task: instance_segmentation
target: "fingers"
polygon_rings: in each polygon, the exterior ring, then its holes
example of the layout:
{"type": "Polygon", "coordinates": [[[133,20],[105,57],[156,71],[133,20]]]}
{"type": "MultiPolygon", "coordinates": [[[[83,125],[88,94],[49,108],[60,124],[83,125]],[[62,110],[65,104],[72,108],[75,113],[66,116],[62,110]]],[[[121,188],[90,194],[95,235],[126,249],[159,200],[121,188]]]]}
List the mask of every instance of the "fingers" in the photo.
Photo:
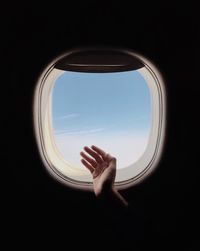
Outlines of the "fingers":
{"type": "Polygon", "coordinates": [[[106,154],[103,150],[96,146],[92,145],[91,148],[100,155],[103,159],[104,160],[106,160],[106,154]]]}
{"type": "Polygon", "coordinates": [[[95,168],[97,164],[95,160],[94,159],[90,157],[86,154],[84,152],[80,152],[80,154],[83,158],[84,159],[94,168],[95,168]]]}
{"type": "Polygon", "coordinates": [[[91,148],[95,151],[100,155],[102,155],[100,156],[104,159],[102,160],[108,161],[115,160],[116,162],[116,158],[112,156],[109,154],[108,154],[104,151],[98,147],[93,145],[91,148]]]}
{"type": "Polygon", "coordinates": [[[86,168],[91,172],[91,175],[94,171],[94,169],[85,159],[81,159],[81,161],[86,168]]]}
{"type": "Polygon", "coordinates": [[[116,162],[116,158],[112,156],[109,154],[106,155],[108,161],[111,161],[116,162]]]}
{"type": "Polygon", "coordinates": [[[103,160],[102,159],[100,155],[99,154],[88,147],[84,147],[84,150],[91,156],[95,159],[97,163],[101,164],[103,160]]]}
{"type": "MultiPolygon", "coordinates": [[[[89,169],[90,172],[94,174],[94,170],[96,172],[98,168],[103,169],[108,167],[114,166],[116,169],[116,158],[108,154],[98,147],[97,147],[93,145],[91,148],[87,147],[88,146],[84,147],[85,152],[80,152],[80,154],[82,157],[81,161],[86,168],[89,169]]],[[[99,169],[98,172],[99,174],[99,169]]]]}

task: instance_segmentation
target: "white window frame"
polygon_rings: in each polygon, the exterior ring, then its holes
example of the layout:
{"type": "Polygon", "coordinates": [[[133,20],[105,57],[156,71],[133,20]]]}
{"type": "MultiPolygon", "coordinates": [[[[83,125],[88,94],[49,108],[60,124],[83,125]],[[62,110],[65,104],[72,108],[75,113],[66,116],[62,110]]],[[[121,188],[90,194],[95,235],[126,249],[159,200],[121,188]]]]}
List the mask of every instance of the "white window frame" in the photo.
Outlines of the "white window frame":
{"type": "MultiPolygon", "coordinates": [[[[66,185],[77,189],[88,190],[92,190],[93,188],[91,175],[86,169],[81,170],[69,164],[62,156],[59,152],[56,146],[53,134],[51,114],[52,90],[57,78],[66,71],[54,68],[56,62],[68,55],[68,52],[53,60],[44,70],[38,80],[34,94],[33,109],[35,135],[40,155],[48,173],[60,182],[66,185]]],[[[166,94],[164,81],[158,69],[150,60],[139,54],[128,50],[123,51],[137,59],[144,64],[144,67],[137,70],[145,79],[149,88],[151,97],[152,125],[149,137],[149,141],[145,151],[138,161],[128,167],[117,170],[115,186],[120,190],[128,188],[139,183],[149,176],[155,169],[158,165],[163,149],[165,135],[166,119],[166,94]]]]}

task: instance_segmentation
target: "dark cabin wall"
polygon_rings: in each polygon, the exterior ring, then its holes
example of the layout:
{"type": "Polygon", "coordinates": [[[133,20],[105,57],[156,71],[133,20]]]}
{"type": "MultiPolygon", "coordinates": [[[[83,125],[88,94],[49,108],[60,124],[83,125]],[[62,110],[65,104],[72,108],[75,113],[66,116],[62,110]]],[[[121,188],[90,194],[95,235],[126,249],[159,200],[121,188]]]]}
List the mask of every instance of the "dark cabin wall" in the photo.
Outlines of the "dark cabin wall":
{"type": "Polygon", "coordinates": [[[71,243],[75,249],[80,243],[84,249],[95,240],[98,247],[112,247],[121,250],[142,250],[149,248],[164,250],[174,247],[183,250],[197,250],[197,233],[194,229],[197,224],[198,166],[197,158],[199,153],[197,135],[199,127],[198,117],[199,56],[199,18],[196,6],[191,5],[168,5],[160,4],[155,7],[149,3],[146,7],[142,4],[131,5],[114,3],[88,3],[82,2],[55,6],[56,3],[47,5],[43,4],[38,5],[29,3],[22,5],[17,4],[3,8],[1,20],[2,43],[1,50],[1,59],[3,79],[1,97],[6,119],[1,121],[5,128],[2,132],[4,150],[3,154],[4,162],[2,167],[6,172],[3,184],[4,203],[6,224],[4,229],[7,236],[10,240],[7,244],[14,242],[16,246],[23,247],[43,245],[45,246],[63,244],[65,249],[71,243]],[[123,193],[130,203],[129,213],[123,214],[115,212],[110,213],[100,206],[93,194],[69,189],[55,182],[46,172],[39,157],[33,131],[32,115],[32,106],[33,94],[37,78],[48,62],[59,54],[71,48],[83,45],[104,45],[126,47],[143,54],[154,62],[162,72],[166,80],[168,108],[166,143],[162,159],[156,172],[145,182],[123,193]]]}

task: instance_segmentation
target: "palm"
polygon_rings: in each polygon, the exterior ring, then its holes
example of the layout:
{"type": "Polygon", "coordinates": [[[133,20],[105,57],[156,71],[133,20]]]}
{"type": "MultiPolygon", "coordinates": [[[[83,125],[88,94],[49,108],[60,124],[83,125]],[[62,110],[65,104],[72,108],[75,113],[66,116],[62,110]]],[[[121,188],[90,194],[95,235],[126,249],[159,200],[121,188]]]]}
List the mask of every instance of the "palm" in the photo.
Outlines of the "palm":
{"type": "Polygon", "coordinates": [[[81,160],[85,167],[88,168],[91,173],[93,177],[94,190],[96,195],[98,195],[104,191],[104,190],[108,191],[107,190],[111,189],[114,183],[116,172],[116,159],[110,155],[105,153],[104,151],[99,148],[95,146],[90,147],[92,148],[86,147],[83,149],[89,154],[86,154],[83,152],[80,153],[83,158],[82,160],[81,160]]]}

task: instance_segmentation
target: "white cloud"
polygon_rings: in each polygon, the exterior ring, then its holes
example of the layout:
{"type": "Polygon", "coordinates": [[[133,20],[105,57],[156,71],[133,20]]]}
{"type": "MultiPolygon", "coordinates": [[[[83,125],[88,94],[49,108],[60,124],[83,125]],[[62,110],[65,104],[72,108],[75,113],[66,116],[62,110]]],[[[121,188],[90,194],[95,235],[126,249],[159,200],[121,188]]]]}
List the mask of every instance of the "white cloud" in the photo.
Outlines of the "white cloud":
{"type": "Polygon", "coordinates": [[[94,128],[92,129],[73,130],[59,130],[54,133],[57,135],[63,136],[66,135],[74,135],[89,134],[96,133],[100,132],[104,130],[104,128],[94,128]]]}
{"type": "Polygon", "coordinates": [[[72,114],[68,114],[54,118],[57,120],[68,119],[77,117],[80,115],[77,113],[70,113],[72,114]]]}

